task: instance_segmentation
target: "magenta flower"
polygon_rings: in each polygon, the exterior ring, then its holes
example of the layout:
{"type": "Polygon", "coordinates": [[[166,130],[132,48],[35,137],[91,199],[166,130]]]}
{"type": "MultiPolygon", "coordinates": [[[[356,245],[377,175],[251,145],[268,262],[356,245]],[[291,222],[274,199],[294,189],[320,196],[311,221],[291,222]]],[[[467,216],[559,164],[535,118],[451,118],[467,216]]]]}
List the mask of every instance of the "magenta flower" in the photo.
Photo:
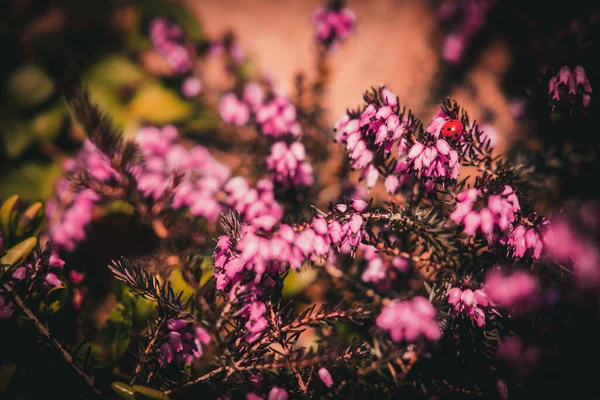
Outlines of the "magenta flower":
{"type": "MultiPolygon", "coordinates": [[[[79,243],[86,238],[86,227],[92,220],[93,210],[100,197],[91,189],[85,189],[77,193],[65,192],[58,189],[58,198],[63,198],[66,203],[66,207],[62,211],[62,215],[53,213],[55,205],[51,202],[46,206],[51,209],[47,211],[49,216],[56,219],[50,229],[49,234],[50,238],[60,250],[73,251],[79,243]],[[69,202],[68,198],[72,199],[69,202]]],[[[68,186],[68,182],[66,180],[64,183],[68,186]]],[[[59,188],[62,182],[59,182],[59,188]]]]}
{"type": "Polygon", "coordinates": [[[407,158],[410,170],[421,174],[421,176],[427,179],[440,180],[456,180],[458,177],[460,165],[458,154],[444,139],[438,139],[434,145],[427,145],[417,142],[410,148],[407,158]]]}
{"type": "Polygon", "coordinates": [[[571,221],[562,216],[554,219],[545,233],[543,237],[544,248],[550,257],[572,269],[580,286],[585,289],[598,289],[600,282],[600,251],[593,237],[588,237],[579,232],[571,221]]]}
{"type": "Polygon", "coordinates": [[[316,26],[316,39],[325,44],[330,44],[336,41],[342,41],[348,36],[355,26],[356,20],[355,14],[350,10],[346,8],[340,9],[318,8],[313,15],[313,22],[316,26]]]}
{"type": "Polygon", "coordinates": [[[374,246],[364,246],[364,258],[367,263],[367,267],[362,274],[361,278],[364,282],[371,283],[380,291],[388,290],[391,285],[392,280],[391,271],[395,270],[401,273],[406,273],[409,269],[410,265],[407,259],[400,256],[390,257],[380,253],[374,246]]]}
{"type": "Polygon", "coordinates": [[[519,270],[505,274],[496,269],[491,271],[486,275],[484,287],[487,294],[494,304],[500,308],[508,309],[515,313],[523,313],[538,308],[542,301],[541,291],[538,282],[530,273],[519,270]]]}
{"type": "Polygon", "coordinates": [[[389,305],[385,306],[376,320],[377,325],[381,328],[388,331],[393,341],[413,343],[421,341],[427,341],[434,342],[440,339],[442,335],[441,330],[435,318],[436,310],[426,298],[418,296],[408,300],[403,301],[398,299],[393,300],[389,305]]]}
{"type": "Polygon", "coordinates": [[[516,336],[509,336],[502,339],[498,347],[496,355],[498,359],[504,362],[512,368],[514,368],[519,375],[524,376],[528,375],[535,370],[541,359],[542,354],[541,350],[538,346],[525,344],[522,339],[516,336]]]}
{"type": "Polygon", "coordinates": [[[229,168],[215,160],[206,148],[198,145],[188,149],[175,142],[178,136],[177,129],[173,126],[169,125],[162,128],[152,127],[141,128],[138,133],[136,139],[142,150],[144,157],[143,163],[132,167],[131,171],[137,179],[138,189],[147,197],[157,201],[163,197],[168,189],[172,186],[174,173],[179,172],[184,173],[184,179],[173,191],[172,208],[177,209],[188,207],[192,215],[206,218],[212,222],[216,221],[222,210],[222,206],[217,199],[217,194],[229,176],[229,168]]]}
{"type": "Polygon", "coordinates": [[[5,294],[3,294],[3,290],[0,290],[0,320],[5,319],[7,319],[11,318],[14,313],[13,304],[5,294]]]}
{"type": "Polygon", "coordinates": [[[219,107],[221,117],[226,123],[241,126],[245,125],[248,121],[250,117],[250,107],[244,102],[238,99],[238,97],[233,93],[228,93],[222,96],[219,107]]]}
{"type": "Polygon", "coordinates": [[[519,200],[511,187],[505,184],[503,191],[499,194],[490,194],[486,188],[482,189],[478,189],[470,188],[460,193],[456,196],[457,204],[455,211],[449,216],[453,221],[464,226],[464,232],[469,235],[474,235],[480,232],[485,236],[489,243],[493,243],[510,230],[515,219],[515,213],[520,210],[519,200]],[[475,209],[475,205],[482,202],[487,202],[479,210],[475,209]]]}
{"type": "Polygon", "coordinates": [[[522,223],[515,226],[508,234],[507,244],[509,248],[509,254],[511,254],[517,258],[529,257],[535,259],[539,259],[543,246],[541,230],[545,229],[548,224],[546,220],[542,218],[538,224],[534,225],[531,223],[522,223]]]}
{"type": "Polygon", "coordinates": [[[442,57],[444,60],[452,64],[457,64],[461,62],[471,41],[481,30],[484,26],[486,17],[496,2],[496,0],[467,0],[458,3],[458,7],[455,2],[451,4],[443,3],[438,10],[438,16],[441,21],[453,21],[452,26],[454,27],[451,33],[447,35],[443,48],[442,57]]]}
{"type": "Polygon", "coordinates": [[[278,387],[273,387],[270,391],[268,395],[268,400],[287,400],[288,398],[288,394],[286,390],[282,388],[278,387]]]}
{"type": "Polygon", "coordinates": [[[447,291],[448,303],[452,305],[452,311],[454,315],[457,315],[463,313],[480,327],[485,325],[485,311],[490,310],[493,305],[489,298],[484,290],[480,289],[473,291],[469,289],[462,290],[456,286],[447,291]]]}
{"type": "Polygon", "coordinates": [[[585,108],[589,106],[591,99],[592,88],[583,67],[578,65],[572,71],[568,66],[564,66],[559,70],[557,75],[553,76],[548,83],[549,93],[554,104],[576,104],[585,108]]]}
{"type": "Polygon", "coordinates": [[[436,139],[440,137],[442,128],[444,124],[453,118],[445,112],[441,107],[432,120],[426,128],[426,132],[431,133],[436,139]]]}
{"type": "Polygon", "coordinates": [[[191,77],[186,78],[182,84],[181,91],[185,97],[190,98],[197,96],[202,90],[202,83],[200,79],[194,76],[189,76],[191,77]]]}
{"type": "Polygon", "coordinates": [[[314,179],[312,173],[312,167],[306,159],[305,147],[299,142],[294,142],[288,146],[284,141],[278,141],[273,144],[271,148],[271,153],[266,160],[268,170],[270,173],[274,182],[281,184],[285,188],[299,188],[312,186],[314,179]]]}
{"type": "Polygon", "coordinates": [[[331,388],[334,384],[333,380],[330,373],[329,372],[326,368],[323,367],[318,370],[319,379],[320,378],[323,383],[327,388],[331,388]]]}
{"type": "Polygon", "coordinates": [[[203,354],[203,350],[202,345],[210,343],[210,336],[203,328],[194,325],[184,320],[178,319],[170,319],[161,329],[162,339],[164,342],[160,345],[158,359],[160,366],[164,368],[167,364],[174,363],[181,365],[190,363],[195,359],[201,358],[203,354]]]}
{"type": "Polygon", "coordinates": [[[261,130],[266,136],[270,136],[276,139],[284,135],[289,135],[292,137],[296,137],[300,135],[301,131],[300,125],[297,121],[297,116],[295,107],[289,101],[285,96],[279,93],[275,93],[272,99],[265,101],[255,109],[256,119],[260,126],[261,130]]]}
{"type": "Polygon", "coordinates": [[[250,105],[251,109],[255,112],[263,103],[265,99],[265,94],[261,87],[256,83],[251,82],[245,85],[243,95],[243,99],[246,103],[250,105]]]}
{"type": "Polygon", "coordinates": [[[255,188],[250,187],[250,186],[244,177],[234,177],[227,182],[223,188],[227,195],[225,203],[231,208],[240,212],[242,219],[246,221],[250,221],[255,218],[265,215],[270,215],[280,220],[283,216],[283,209],[280,204],[275,201],[274,192],[274,187],[272,181],[264,179],[258,181],[255,188]]]}
{"type": "Polygon", "coordinates": [[[172,23],[168,22],[166,18],[162,17],[156,17],[150,22],[149,35],[153,45],[156,51],[166,58],[176,72],[182,74],[191,70],[192,64],[190,54],[184,45],[184,34],[182,29],[178,26],[172,23]]]}
{"type": "MultiPolygon", "coordinates": [[[[361,179],[365,179],[368,188],[372,188],[376,183],[380,174],[377,165],[385,165],[385,160],[377,153],[378,149],[383,149],[384,153],[391,153],[394,146],[397,146],[399,154],[403,154],[406,147],[405,135],[411,128],[412,118],[410,121],[401,113],[397,96],[384,87],[375,92],[366,94],[364,99],[368,99],[368,104],[362,111],[358,110],[342,115],[333,126],[336,133],[335,140],[345,144],[350,160],[350,164],[352,168],[361,170],[361,179]],[[377,96],[376,100],[370,97],[377,96]]],[[[393,186],[391,179],[387,184],[393,186]]]]}

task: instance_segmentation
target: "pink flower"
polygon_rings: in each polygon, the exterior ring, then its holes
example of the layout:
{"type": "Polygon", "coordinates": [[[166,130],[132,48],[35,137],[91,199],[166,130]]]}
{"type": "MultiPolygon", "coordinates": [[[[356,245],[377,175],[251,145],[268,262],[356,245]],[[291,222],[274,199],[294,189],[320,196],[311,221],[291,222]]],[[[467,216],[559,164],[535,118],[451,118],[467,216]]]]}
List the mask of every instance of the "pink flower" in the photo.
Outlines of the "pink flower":
{"type": "Polygon", "coordinates": [[[247,84],[244,88],[243,96],[243,100],[255,111],[263,104],[265,98],[265,94],[261,87],[256,83],[251,82],[247,84]]]}
{"type": "Polygon", "coordinates": [[[226,93],[221,99],[219,108],[221,117],[226,123],[241,126],[245,125],[248,121],[250,116],[250,109],[247,104],[239,100],[235,94],[231,93],[226,93]]]}
{"type": "Polygon", "coordinates": [[[229,169],[224,165],[216,161],[205,147],[197,145],[188,149],[175,142],[178,136],[177,129],[169,124],[161,129],[154,127],[147,127],[141,128],[137,135],[136,140],[140,146],[144,155],[143,163],[132,167],[131,171],[137,179],[138,189],[147,197],[157,201],[167,194],[167,190],[172,186],[174,173],[179,172],[184,173],[184,179],[173,191],[172,207],[176,209],[188,207],[192,215],[204,217],[214,223],[223,209],[216,196],[229,175],[229,169]]]}
{"type": "Polygon", "coordinates": [[[180,365],[191,363],[194,359],[201,358],[203,354],[203,350],[202,345],[210,343],[210,336],[203,328],[193,325],[186,321],[179,319],[170,319],[161,329],[162,337],[164,341],[162,345],[160,345],[158,359],[160,366],[164,368],[169,364],[174,362],[180,365]]]}
{"type": "Polygon", "coordinates": [[[326,368],[323,367],[318,370],[319,379],[320,378],[323,383],[326,387],[331,388],[334,384],[333,380],[330,373],[329,372],[326,368]]]}
{"type": "Polygon", "coordinates": [[[560,104],[569,106],[574,105],[580,106],[584,108],[588,107],[591,101],[591,97],[592,89],[583,67],[578,65],[572,71],[568,66],[564,66],[559,70],[557,75],[553,76],[548,83],[548,92],[555,106],[560,104]]]}
{"type": "Polygon", "coordinates": [[[444,180],[456,180],[458,176],[460,164],[457,152],[443,139],[438,139],[434,145],[427,145],[417,142],[410,148],[407,158],[409,165],[409,169],[418,173],[420,172],[422,177],[427,179],[444,180]]]}
{"type": "Polygon", "coordinates": [[[381,328],[388,331],[393,341],[398,342],[405,341],[411,343],[424,340],[434,342],[440,339],[442,335],[440,328],[435,319],[435,310],[431,303],[425,298],[420,295],[409,300],[404,301],[397,299],[393,300],[389,305],[385,306],[376,320],[377,325],[381,328]]]}
{"type": "Polygon", "coordinates": [[[326,44],[329,44],[335,41],[343,41],[353,29],[356,22],[356,18],[353,12],[346,8],[338,10],[336,9],[332,9],[318,8],[313,15],[313,21],[316,26],[316,36],[319,41],[326,44]]]}
{"type": "Polygon", "coordinates": [[[453,221],[464,226],[464,232],[469,235],[475,235],[481,231],[490,244],[503,237],[512,227],[512,224],[515,220],[515,213],[520,210],[519,200],[511,187],[506,184],[500,194],[489,194],[487,188],[481,189],[468,189],[458,194],[456,198],[457,202],[456,210],[449,216],[453,221]],[[475,204],[480,199],[487,200],[487,204],[478,210],[474,209],[475,204]]]}
{"type": "Polygon", "coordinates": [[[250,186],[244,177],[233,177],[222,187],[227,196],[225,201],[228,206],[240,212],[243,220],[248,221],[263,215],[270,215],[278,219],[283,218],[283,209],[280,204],[276,202],[273,191],[274,187],[272,181],[264,179],[257,182],[255,189],[250,186]]]}
{"type": "Polygon", "coordinates": [[[470,289],[465,289],[464,291],[457,287],[454,287],[447,292],[448,301],[453,307],[452,311],[456,315],[463,313],[467,316],[480,327],[485,325],[485,311],[491,309],[492,303],[484,290],[480,289],[473,291],[470,289]]]}
{"type": "Polygon", "coordinates": [[[190,54],[183,44],[184,36],[182,29],[178,26],[169,22],[163,17],[156,17],[150,23],[149,32],[150,38],[154,47],[162,56],[166,58],[176,72],[182,74],[187,72],[191,69],[192,65],[190,54]]]}
{"type": "Polygon", "coordinates": [[[282,388],[278,387],[273,387],[270,391],[268,396],[268,400],[287,400],[288,398],[288,394],[286,390],[282,388]]]}
{"type": "MultiPolygon", "coordinates": [[[[412,121],[400,111],[397,96],[383,86],[376,92],[367,94],[365,98],[369,99],[368,105],[363,109],[342,115],[335,124],[335,140],[345,144],[350,160],[350,164],[352,168],[361,170],[360,179],[365,179],[368,188],[372,188],[376,183],[380,174],[378,165],[382,167],[387,161],[377,152],[381,147],[385,153],[390,153],[396,144],[399,153],[403,153],[406,146],[406,134],[411,129],[412,121]],[[377,98],[371,101],[371,97],[377,98]]],[[[394,185],[391,177],[387,185],[394,185]]],[[[401,171],[386,171],[394,174],[401,171]]]]}
{"type": "Polygon", "coordinates": [[[296,137],[300,135],[301,129],[297,120],[296,109],[285,96],[279,93],[275,93],[272,99],[261,104],[255,109],[256,119],[260,126],[262,131],[266,136],[270,136],[274,138],[278,138],[284,135],[289,135],[292,137],[296,137]]]}
{"type": "Polygon", "coordinates": [[[504,274],[497,270],[492,270],[486,275],[485,282],[485,291],[494,304],[501,308],[505,308],[517,313],[523,313],[537,308],[540,304],[542,300],[541,293],[538,282],[532,275],[527,272],[518,270],[508,274],[504,274]]]}
{"type": "Polygon", "coordinates": [[[501,360],[511,367],[514,368],[519,375],[524,376],[529,375],[538,365],[541,359],[542,353],[540,347],[533,345],[526,345],[518,336],[509,336],[502,339],[498,347],[496,355],[499,360],[501,360]]]}
{"type": "Polygon", "coordinates": [[[273,181],[279,183],[285,188],[299,188],[311,186],[315,182],[312,173],[312,167],[306,160],[305,147],[299,142],[295,142],[288,146],[284,141],[278,141],[273,144],[271,148],[271,153],[267,158],[267,167],[272,177],[273,181]]]}
{"type": "Polygon", "coordinates": [[[444,43],[443,47],[442,56],[444,60],[450,63],[454,64],[458,64],[462,59],[464,55],[466,38],[464,35],[458,33],[456,34],[452,34],[447,36],[444,43]]]}
{"type": "Polygon", "coordinates": [[[519,224],[510,231],[508,235],[507,245],[509,246],[509,253],[511,253],[517,258],[530,257],[534,259],[539,259],[543,246],[542,237],[538,230],[545,228],[547,221],[543,221],[537,225],[539,226],[534,226],[523,224],[519,224]]]}
{"type": "Polygon", "coordinates": [[[190,76],[184,80],[181,90],[184,96],[190,98],[197,96],[202,90],[202,83],[200,79],[194,76],[190,76]]]}

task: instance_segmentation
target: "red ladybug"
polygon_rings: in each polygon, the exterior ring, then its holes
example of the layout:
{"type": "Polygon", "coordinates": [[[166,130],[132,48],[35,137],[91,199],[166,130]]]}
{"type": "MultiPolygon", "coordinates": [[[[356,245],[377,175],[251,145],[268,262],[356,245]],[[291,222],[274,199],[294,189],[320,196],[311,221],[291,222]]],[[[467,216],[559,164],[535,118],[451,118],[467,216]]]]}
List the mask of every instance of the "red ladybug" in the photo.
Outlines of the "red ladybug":
{"type": "Polygon", "coordinates": [[[451,119],[444,123],[441,129],[441,134],[444,138],[448,138],[448,137],[452,138],[456,140],[463,134],[464,126],[462,122],[456,119],[451,119]]]}

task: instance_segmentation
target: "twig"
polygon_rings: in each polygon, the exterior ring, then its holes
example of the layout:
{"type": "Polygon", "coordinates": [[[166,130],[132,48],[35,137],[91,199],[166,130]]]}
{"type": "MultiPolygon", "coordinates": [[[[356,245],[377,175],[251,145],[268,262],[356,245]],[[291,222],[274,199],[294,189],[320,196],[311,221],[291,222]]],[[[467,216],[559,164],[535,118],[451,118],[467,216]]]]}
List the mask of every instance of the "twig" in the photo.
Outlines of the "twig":
{"type": "Polygon", "coordinates": [[[154,344],[159,337],[160,331],[166,320],[164,317],[157,327],[152,338],[145,349],[144,352],[137,365],[133,376],[130,381],[129,385],[133,385],[138,376],[142,369],[143,365],[146,361],[149,354],[154,344]]]}
{"type": "Polygon", "coordinates": [[[15,292],[13,288],[7,284],[3,284],[5,289],[14,296],[15,302],[20,309],[34,324],[38,330],[52,345],[56,347],[63,358],[76,372],[79,375],[83,378],[91,389],[98,395],[102,394],[95,386],[92,378],[79,368],[74,362],[72,355],[66,350],[63,347],[51,334],[48,330],[35,315],[23,302],[19,295],[15,292]]]}

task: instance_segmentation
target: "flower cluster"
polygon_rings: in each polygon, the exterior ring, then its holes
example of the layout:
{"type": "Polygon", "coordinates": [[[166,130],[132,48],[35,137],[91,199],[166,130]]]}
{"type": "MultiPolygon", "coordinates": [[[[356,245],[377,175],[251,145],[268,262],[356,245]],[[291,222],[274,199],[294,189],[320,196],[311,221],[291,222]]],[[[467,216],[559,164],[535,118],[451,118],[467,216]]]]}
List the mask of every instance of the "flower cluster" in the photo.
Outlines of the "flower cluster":
{"type": "Polygon", "coordinates": [[[446,21],[453,20],[454,29],[446,38],[443,46],[442,55],[443,59],[448,62],[454,64],[460,63],[463,59],[470,42],[481,30],[484,26],[485,22],[485,18],[496,2],[496,0],[467,0],[463,2],[456,2],[452,1],[443,3],[438,12],[438,16],[441,21],[446,21]],[[458,17],[458,23],[454,20],[458,17]],[[459,8],[458,4],[463,4],[459,8]]]}
{"type": "Polygon", "coordinates": [[[202,344],[207,345],[210,341],[210,337],[207,331],[201,327],[184,320],[172,318],[165,322],[160,329],[160,337],[164,341],[160,346],[158,356],[158,361],[161,367],[165,367],[169,364],[174,363],[181,365],[190,363],[195,359],[201,358],[203,354],[202,344]]]}
{"type": "Polygon", "coordinates": [[[57,219],[50,229],[49,234],[50,238],[60,250],[71,251],[75,250],[77,244],[86,239],[86,228],[92,220],[93,210],[100,197],[91,189],[85,189],[79,192],[74,193],[69,188],[70,185],[67,179],[58,183],[57,198],[47,203],[46,210],[51,219],[57,219]],[[60,213],[58,210],[59,203],[63,205],[64,209],[60,213]]]}
{"type": "Polygon", "coordinates": [[[250,117],[250,108],[248,104],[240,99],[233,93],[228,93],[223,95],[220,101],[219,109],[221,117],[226,123],[239,126],[247,125],[250,117]]]}
{"type": "MultiPolygon", "coordinates": [[[[55,287],[63,286],[63,282],[57,276],[60,270],[64,267],[65,263],[58,255],[55,250],[52,250],[47,260],[47,270],[44,269],[45,276],[43,276],[43,281],[42,285],[47,289],[51,289],[55,287]]],[[[31,262],[27,262],[13,271],[9,278],[4,281],[13,288],[18,282],[30,279],[35,275],[41,277],[39,271],[41,260],[39,254],[35,254],[31,262]]],[[[0,319],[7,319],[12,317],[14,313],[14,305],[11,300],[10,295],[5,293],[3,286],[0,290],[0,319]]],[[[0,246],[0,251],[2,250],[0,246]]]]}
{"type": "Polygon", "coordinates": [[[276,91],[270,99],[265,99],[262,104],[255,107],[255,116],[258,123],[263,134],[277,139],[285,135],[289,135],[293,137],[298,137],[301,133],[301,127],[297,120],[296,108],[290,103],[287,97],[276,91]]]}
{"type": "Polygon", "coordinates": [[[548,83],[548,94],[551,95],[551,99],[554,104],[576,104],[586,108],[590,105],[591,99],[592,88],[583,67],[578,65],[571,70],[568,66],[564,66],[559,70],[557,75],[553,76],[548,83]]]}
{"type": "MultiPolygon", "coordinates": [[[[371,188],[377,183],[380,173],[377,165],[383,165],[384,161],[380,159],[384,153],[390,153],[394,145],[397,145],[399,155],[403,155],[406,148],[405,135],[410,131],[412,120],[404,115],[400,110],[398,97],[383,86],[379,90],[365,94],[365,100],[368,105],[362,110],[350,111],[339,118],[335,124],[334,129],[336,133],[335,140],[345,144],[350,160],[351,168],[362,170],[361,179],[366,179],[367,186],[371,188]]],[[[390,187],[395,186],[390,182],[390,187]]]]}
{"type": "Polygon", "coordinates": [[[162,198],[173,183],[173,177],[176,172],[185,173],[183,181],[174,189],[172,206],[176,209],[188,206],[192,215],[205,217],[210,221],[215,221],[221,213],[221,207],[217,199],[216,194],[229,176],[229,169],[215,160],[206,148],[198,145],[188,149],[182,145],[175,142],[178,135],[177,129],[171,125],[161,128],[150,126],[142,128],[138,133],[136,139],[141,148],[144,155],[144,160],[142,164],[136,165],[131,169],[137,179],[138,189],[148,197],[156,201],[162,198]]]}
{"type": "Polygon", "coordinates": [[[192,66],[191,58],[189,52],[184,44],[184,34],[182,29],[177,25],[170,22],[165,17],[156,17],[150,22],[149,29],[149,35],[153,45],[157,52],[166,58],[176,72],[182,74],[191,70],[192,66]]]}
{"type": "Polygon", "coordinates": [[[271,216],[280,220],[283,216],[283,209],[280,204],[276,202],[274,195],[274,186],[271,180],[264,179],[257,181],[255,189],[250,186],[245,178],[241,177],[233,177],[222,187],[226,195],[226,205],[232,209],[237,210],[244,221],[249,221],[261,216],[271,216]]]}
{"type": "Polygon", "coordinates": [[[376,320],[377,325],[381,328],[388,331],[393,341],[398,342],[405,341],[409,343],[413,343],[421,341],[426,341],[435,342],[441,338],[442,332],[435,318],[436,312],[432,304],[425,298],[421,296],[417,296],[409,300],[403,300],[395,299],[389,305],[385,306],[376,320]]]}
{"type": "Polygon", "coordinates": [[[484,287],[488,296],[497,307],[508,309],[515,313],[523,313],[538,308],[543,300],[540,287],[535,277],[527,272],[519,270],[506,274],[498,270],[494,269],[486,275],[484,287]]]}
{"type": "Polygon", "coordinates": [[[277,141],[271,147],[271,154],[266,158],[267,167],[273,181],[280,184],[285,188],[299,188],[312,186],[314,181],[312,167],[310,163],[306,161],[306,154],[304,146],[298,141],[294,142],[288,146],[285,141],[277,141]]]}
{"type": "MultiPolygon", "coordinates": [[[[576,226],[584,226],[595,219],[596,215],[583,215],[579,218],[575,218],[569,219],[565,216],[559,216],[553,219],[549,227],[543,237],[544,249],[552,259],[571,268],[575,274],[577,281],[582,288],[587,289],[593,289],[597,290],[600,286],[600,250],[592,234],[576,226]]],[[[592,231],[597,227],[587,228],[592,231]]],[[[581,207],[583,212],[585,207],[581,207]]]]}
{"type": "Polygon", "coordinates": [[[256,121],[259,125],[261,132],[265,135],[277,139],[288,135],[292,137],[298,137],[301,132],[300,125],[297,120],[296,108],[291,104],[286,96],[278,92],[273,92],[271,96],[266,96],[261,87],[255,83],[248,83],[244,88],[242,98],[239,98],[234,92],[229,92],[222,96],[220,103],[220,114],[222,118],[226,123],[240,126],[246,125],[250,118],[252,112],[256,121]]]}
{"type": "Polygon", "coordinates": [[[508,233],[507,244],[509,249],[509,253],[513,255],[513,257],[518,258],[529,257],[535,259],[539,259],[542,251],[543,245],[542,237],[543,231],[548,227],[548,222],[541,216],[538,221],[534,223],[527,221],[525,221],[517,225],[508,233]]]}
{"type": "MultiPolygon", "coordinates": [[[[84,189],[77,192],[72,188],[68,179],[64,178],[59,180],[56,186],[56,196],[46,203],[46,213],[51,221],[50,238],[60,250],[73,251],[79,242],[83,241],[86,236],[85,228],[91,222],[94,207],[100,199],[99,195],[91,189],[84,189]]],[[[80,169],[98,181],[104,182],[119,181],[121,176],[111,167],[108,157],[98,150],[90,140],[85,140],[75,158],[67,160],[63,167],[70,172],[80,169]]]]}
{"type": "Polygon", "coordinates": [[[331,215],[330,221],[323,217],[315,217],[310,223],[298,225],[281,224],[276,216],[264,215],[253,219],[241,226],[241,232],[220,236],[214,253],[215,263],[214,276],[218,290],[229,291],[229,298],[235,298],[243,293],[244,309],[242,316],[247,319],[246,326],[248,330],[247,341],[252,342],[256,341],[267,326],[267,322],[263,316],[266,311],[265,305],[262,299],[264,294],[273,288],[282,275],[290,268],[298,268],[307,260],[313,261],[329,257],[332,249],[339,251],[343,245],[348,243],[354,251],[360,243],[364,234],[364,221],[360,214],[367,207],[367,203],[361,200],[354,200],[349,208],[346,204],[339,204],[331,215]],[[339,215],[342,222],[332,216],[339,215]]]}
{"type": "Polygon", "coordinates": [[[538,346],[525,344],[522,339],[516,336],[509,336],[502,339],[498,347],[496,355],[498,359],[502,361],[515,370],[519,375],[524,376],[528,375],[534,370],[541,360],[542,352],[538,346]]]}
{"type": "Polygon", "coordinates": [[[409,261],[405,257],[397,256],[390,257],[385,255],[378,251],[374,246],[364,245],[363,248],[363,258],[367,263],[367,267],[361,276],[362,281],[372,283],[380,292],[390,288],[392,281],[392,272],[394,271],[404,275],[409,271],[410,265],[409,261]]]}
{"type": "Polygon", "coordinates": [[[458,178],[460,163],[457,151],[451,148],[447,141],[443,139],[438,139],[430,144],[417,142],[411,147],[408,153],[408,162],[410,170],[421,174],[424,179],[439,180],[455,180],[458,178]]]}
{"type": "Polygon", "coordinates": [[[316,38],[321,42],[328,45],[336,41],[342,41],[350,34],[354,27],[356,22],[356,16],[350,9],[344,8],[326,8],[320,7],[313,13],[313,21],[316,26],[316,38]]]}
{"type": "Polygon", "coordinates": [[[519,201],[512,187],[504,185],[503,190],[498,194],[489,194],[487,188],[481,189],[470,188],[460,193],[456,196],[457,204],[455,211],[450,215],[451,219],[458,224],[463,225],[465,234],[474,235],[480,231],[490,243],[500,238],[511,229],[512,224],[515,220],[515,213],[520,211],[520,206],[519,201]],[[478,210],[474,208],[476,203],[484,201],[487,203],[478,210]]]}
{"type": "Polygon", "coordinates": [[[463,290],[458,287],[453,287],[447,292],[448,302],[452,307],[452,313],[456,315],[463,313],[473,321],[480,327],[484,326],[486,323],[485,314],[486,310],[490,310],[493,305],[485,291],[482,289],[478,289],[474,291],[470,289],[463,290]]]}

